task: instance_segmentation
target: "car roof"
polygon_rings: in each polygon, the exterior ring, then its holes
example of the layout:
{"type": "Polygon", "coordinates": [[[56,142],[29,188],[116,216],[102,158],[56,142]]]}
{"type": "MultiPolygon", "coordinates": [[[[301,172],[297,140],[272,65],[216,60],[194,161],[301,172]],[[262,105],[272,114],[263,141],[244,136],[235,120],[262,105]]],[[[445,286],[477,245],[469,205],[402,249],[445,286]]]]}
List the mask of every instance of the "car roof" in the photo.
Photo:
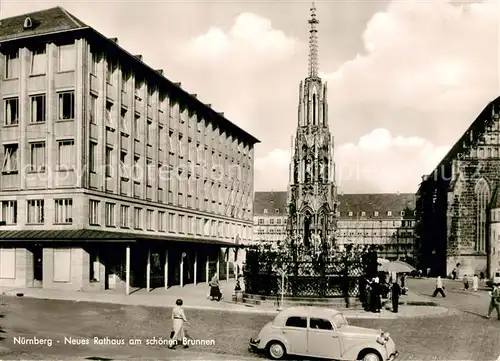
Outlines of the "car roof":
{"type": "Polygon", "coordinates": [[[341,312],[335,309],[330,308],[326,308],[314,306],[299,306],[295,307],[290,307],[283,310],[275,316],[274,324],[284,324],[286,320],[290,317],[312,317],[310,316],[319,317],[325,317],[329,318],[337,314],[341,314],[341,312]]]}

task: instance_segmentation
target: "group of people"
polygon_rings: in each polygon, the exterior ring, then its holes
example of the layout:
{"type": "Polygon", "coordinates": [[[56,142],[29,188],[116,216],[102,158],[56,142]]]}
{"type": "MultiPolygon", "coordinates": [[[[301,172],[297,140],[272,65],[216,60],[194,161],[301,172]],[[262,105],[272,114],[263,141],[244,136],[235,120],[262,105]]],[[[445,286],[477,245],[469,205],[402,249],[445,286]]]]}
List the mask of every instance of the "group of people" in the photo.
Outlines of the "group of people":
{"type": "Polygon", "coordinates": [[[375,277],[371,279],[365,279],[364,297],[363,299],[364,309],[371,312],[380,313],[382,306],[381,298],[390,298],[392,302],[392,308],[394,313],[398,313],[399,300],[400,296],[406,294],[407,289],[405,286],[405,275],[400,275],[399,279],[395,273],[390,277],[389,284],[382,284],[379,277],[375,277]]]}
{"type": "MultiPolygon", "coordinates": [[[[490,318],[491,313],[496,309],[498,321],[500,318],[500,284],[494,282],[492,291],[490,293],[490,302],[486,318],[490,318]]],[[[443,281],[439,275],[436,280],[436,287],[432,297],[437,297],[437,294],[441,294],[442,297],[447,297],[444,291],[445,287],[443,281]]],[[[473,290],[477,292],[479,281],[477,275],[474,275],[473,282],[473,290]]],[[[465,274],[463,280],[464,286],[464,290],[469,290],[469,284],[468,279],[465,274]]]]}
{"type": "Polygon", "coordinates": [[[364,303],[364,307],[366,311],[370,311],[375,313],[379,313],[382,307],[381,298],[382,288],[380,282],[379,277],[375,277],[371,279],[366,279],[365,294],[364,303]]]}

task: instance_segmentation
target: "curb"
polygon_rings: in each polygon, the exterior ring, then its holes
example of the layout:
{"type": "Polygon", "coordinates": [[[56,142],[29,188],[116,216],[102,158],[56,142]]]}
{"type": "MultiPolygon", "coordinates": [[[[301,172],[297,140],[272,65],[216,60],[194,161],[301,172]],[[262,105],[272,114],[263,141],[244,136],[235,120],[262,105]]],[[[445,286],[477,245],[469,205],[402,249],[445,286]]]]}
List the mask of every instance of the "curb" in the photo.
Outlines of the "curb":
{"type": "MultiPolygon", "coordinates": [[[[252,306],[242,306],[242,308],[228,308],[221,305],[223,307],[199,305],[184,305],[183,307],[188,310],[203,310],[220,312],[237,313],[255,314],[275,316],[281,311],[274,309],[263,309],[252,306]]],[[[150,304],[146,303],[140,304],[129,302],[111,301],[99,299],[87,300],[79,300],[63,298],[52,297],[45,295],[33,295],[22,293],[24,298],[47,300],[53,300],[71,302],[82,302],[91,303],[110,304],[128,306],[156,307],[159,308],[171,308],[171,305],[166,305],[150,304]]],[[[385,313],[375,314],[363,311],[363,313],[354,314],[350,314],[349,311],[342,311],[346,319],[394,319],[420,317],[426,317],[426,315],[405,315],[389,313],[385,313]]],[[[15,295],[21,292],[11,291],[13,292],[6,292],[4,297],[15,298],[20,296],[15,295]]],[[[439,312],[439,314],[445,313],[447,309],[443,308],[445,311],[439,312]]],[[[433,313],[427,316],[434,316],[437,314],[433,313]]],[[[421,306],[412,306],[416,308],[421,306]]],[[[0,348],[0,355],[2,351],[0,348]]],[[[225,304],[232,305],[230,303],[225,304]]]]}

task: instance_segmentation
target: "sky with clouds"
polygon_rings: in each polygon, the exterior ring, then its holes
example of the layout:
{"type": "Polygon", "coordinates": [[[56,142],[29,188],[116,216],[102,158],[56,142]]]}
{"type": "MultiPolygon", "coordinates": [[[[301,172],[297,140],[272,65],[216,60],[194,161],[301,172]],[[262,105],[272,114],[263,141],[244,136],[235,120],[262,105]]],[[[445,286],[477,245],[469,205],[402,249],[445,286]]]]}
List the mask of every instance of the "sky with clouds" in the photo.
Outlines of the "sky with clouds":
{"type": "MultiPolygon", "coordinates": [[[[417,1],[327,1],[317,1],[319,25],[319,64],[322,78],[328,82],[330,128],[335,138],[335,158],[339,191],[347,193],[394,192],[415,192],[423,174],[429,173],[486,105],[500,94],[499,56],[500,52],[500,0],[454,3],[443,0],[417,1]]],[[[262,141],[256,148],[255,190],[285,190],[287,186],[291,138],[297,125],[298,83],[307,75],[308,25],[310,2],[294,1],[121,1],[43,1],[11,0],[2,2],[1,16],[6,17],[59,5],[108,37],[119,37],[119,44],[134,54],[142,54],[145,62],[156,68],[163,68],[166,76],[207,103],[262,141]]]]}

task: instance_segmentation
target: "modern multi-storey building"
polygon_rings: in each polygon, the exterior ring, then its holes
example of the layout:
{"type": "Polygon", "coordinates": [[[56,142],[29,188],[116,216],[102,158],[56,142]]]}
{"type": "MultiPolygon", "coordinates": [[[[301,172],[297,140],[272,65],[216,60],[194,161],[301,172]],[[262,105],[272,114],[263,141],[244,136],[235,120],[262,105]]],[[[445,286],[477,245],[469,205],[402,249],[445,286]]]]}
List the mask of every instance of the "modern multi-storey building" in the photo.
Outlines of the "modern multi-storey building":
{"type": "Polygon", "coordinates": [[[221,247],[227,248],[252,237],[254,150],[257,140],[201,101],[164,77],[162,70],[154,70],[145,64],[140,55],[134,56],[118,45],[118,40],[104,36],[61,8],[57,7],[35,13],[3,19],[0,24],[0,88],[3,104],[1,111],[0,150],[3,161],[0,177],[1,224],[0,229],[0,280],[3,286],[90,289],[142,287],[147,288],[207,280],[211,272],[225,273],[227,257],[221,256],[221,247]]]}
{"type": "MultiPolygon", "coordinates": [[[[338,207],[336,216],[337,222],[337,229],[334,235],[338,245],[352,244],[375,244],[380,246],[379,256],[392,260],[397,259],[407,260],[413,263],[415,258],[415,238],[414,234],[415,220],[415,194],[399,194],[337,194],[338,207]]],[[[287,236],[286,227],[286,221],[287,217],[286,210],[287,192],[256,192],[254,203],[254,241],[275,242],[284,241],[287,236]]]]}

